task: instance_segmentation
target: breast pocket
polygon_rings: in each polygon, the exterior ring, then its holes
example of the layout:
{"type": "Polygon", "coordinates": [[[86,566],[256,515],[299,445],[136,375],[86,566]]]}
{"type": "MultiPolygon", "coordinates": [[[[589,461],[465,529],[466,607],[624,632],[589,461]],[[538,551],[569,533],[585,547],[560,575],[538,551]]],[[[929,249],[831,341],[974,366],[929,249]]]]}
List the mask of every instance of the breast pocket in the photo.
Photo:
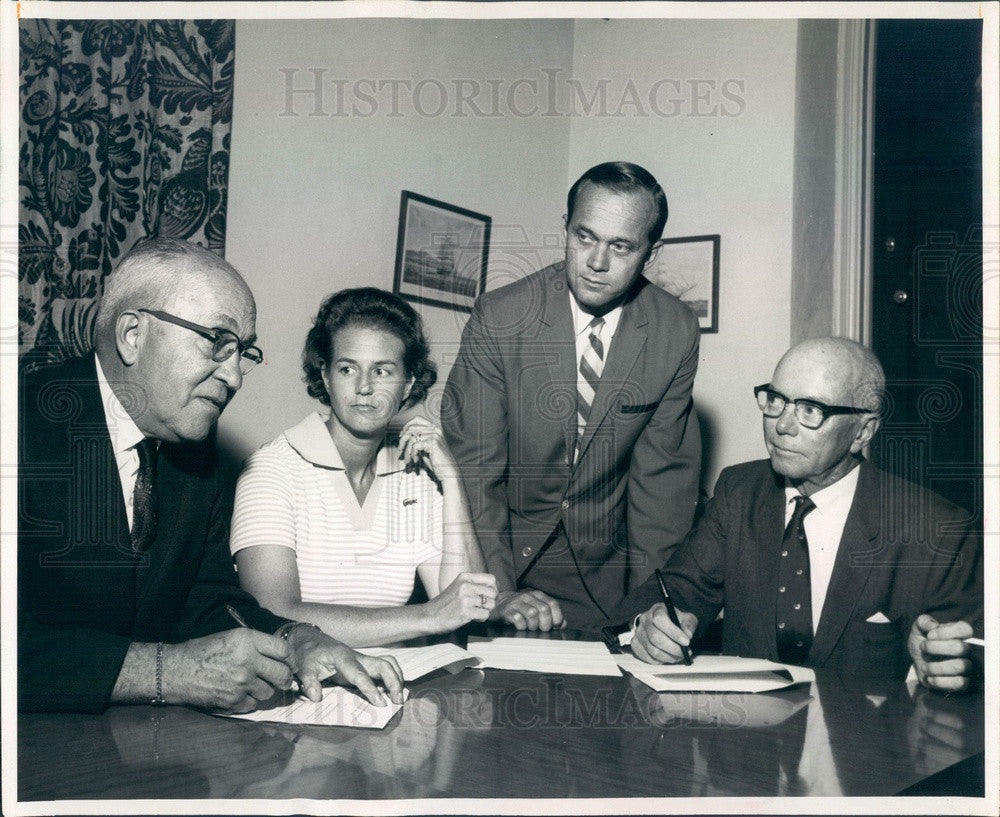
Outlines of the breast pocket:
{"type": "Polygon", "coordinates": [[[906,635],[903,621],[891,621],[887,623],[877,623],[862,620],[851,622],[845,631],[840,664],[851,676],[902,679],[908,670],[910,662],[906,646],[906,635]]]}
{"type": "Polygon", "coordinates": [[[653,402],[641,404],[620,404],[618,408],[619,413],[623,415],[636,415],[643,414],[654,411],[658,406],[660,402],[653,402]]]}

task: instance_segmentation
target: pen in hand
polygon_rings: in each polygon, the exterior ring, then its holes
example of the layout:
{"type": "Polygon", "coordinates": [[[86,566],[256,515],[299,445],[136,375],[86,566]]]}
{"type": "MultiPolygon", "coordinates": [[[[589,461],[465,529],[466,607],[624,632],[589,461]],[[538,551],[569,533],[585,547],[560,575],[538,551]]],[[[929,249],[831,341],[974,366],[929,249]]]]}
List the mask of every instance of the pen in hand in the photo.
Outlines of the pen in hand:
{"type": "MultiPolygon", "coordinates": [[[[227,603],[225,607],[228,613],[240,627],[247,629],[252,629],[242,616],[232,605],[227,603]]],[[[298,677],[293,675],[293,681],[295,685],[291,691],[296,692],[300,692],[302,688],[301,682],[298,677]]]]}
{"type": "Polygon", "coordinates": [[[231,605],[226,603],[225,608],[229,614],[239,626],[248,629],[252,629],[235,608],[231,605]]]}
{"type": "MultiPolygon", "coordinates": [[[[674,606],[667,590],[660,570],[656,569],[655,574],[667,613],[672,623],[680,629],[682,629],[674,606]]],[[[682,644],[681,649],[685,664],[689,666],[692,665],[692,659],[689,648],[682,644]]]]}

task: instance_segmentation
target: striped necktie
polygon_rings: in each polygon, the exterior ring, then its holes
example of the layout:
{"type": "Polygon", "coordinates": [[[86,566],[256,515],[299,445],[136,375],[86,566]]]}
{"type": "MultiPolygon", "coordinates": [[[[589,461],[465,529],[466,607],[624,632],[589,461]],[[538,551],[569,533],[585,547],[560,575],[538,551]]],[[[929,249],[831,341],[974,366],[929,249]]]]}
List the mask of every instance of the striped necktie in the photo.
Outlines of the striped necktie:
{"type": "Polygon", "coordinates": [[[604,346],[599,335],[606,321],[601,317],[596,317],[589,323],[589,330],[588,343],[580,360],[578,371],[578,415],[577,456],[579,453],[580,443],[586,427],[604,364],[604,346]]]}

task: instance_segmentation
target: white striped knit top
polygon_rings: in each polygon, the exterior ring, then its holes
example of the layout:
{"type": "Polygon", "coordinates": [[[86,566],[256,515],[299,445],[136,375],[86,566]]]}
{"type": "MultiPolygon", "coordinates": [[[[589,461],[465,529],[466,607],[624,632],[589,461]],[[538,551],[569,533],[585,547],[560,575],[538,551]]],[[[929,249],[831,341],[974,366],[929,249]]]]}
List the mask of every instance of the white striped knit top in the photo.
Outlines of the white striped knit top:
{"type": "Polygon", "coordinates": [[[375,477],[363,504],[359,504],[349,482],[343,462],[320,414],[313,414],[252,454],[238,482],[230,542],[231,553],[257,545],[279,545],[295,550],[302,601],[372,607],[404,605],[412,593],[417,565],[430,562],[436,570],[442,558],[443,499],[436,485],[423,471],[406,473],[397,448],[384,444],[377,456],[375,477]]]}

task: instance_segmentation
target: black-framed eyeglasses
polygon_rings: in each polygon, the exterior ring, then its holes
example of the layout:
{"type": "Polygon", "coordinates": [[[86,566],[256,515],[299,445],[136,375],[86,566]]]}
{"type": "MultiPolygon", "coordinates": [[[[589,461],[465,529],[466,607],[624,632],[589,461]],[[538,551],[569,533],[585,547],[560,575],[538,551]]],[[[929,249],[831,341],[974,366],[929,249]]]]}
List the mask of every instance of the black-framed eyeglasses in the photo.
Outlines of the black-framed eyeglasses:
{"type": "Polygon", "coordinates": [[[174,324],[194,332],[212,342],[211,359],[219,364],[227,361],[235,352],[240,355],[239,365],[242,375],[248,374],[255,366],[263,361],[263,352],[259,347],[243,343],[234,333],[227,329],[206,327],[163,311],[141,308],[137,311],[148,314],[160,320],[174,324]]]}
{"type": "Polygon", "coordinates": [[[798,422],[805,428],[818,429],[830,416],[845,414],[858,414],[875,413],[870,409],[848,406],[829,405],[819,401],[803,398],[794,400],[775,390],[769,384],[756,385],[754,392],[760,409],[767,418],[778,418],[783,414],[787,405],[791,404],[798,422]]]}

